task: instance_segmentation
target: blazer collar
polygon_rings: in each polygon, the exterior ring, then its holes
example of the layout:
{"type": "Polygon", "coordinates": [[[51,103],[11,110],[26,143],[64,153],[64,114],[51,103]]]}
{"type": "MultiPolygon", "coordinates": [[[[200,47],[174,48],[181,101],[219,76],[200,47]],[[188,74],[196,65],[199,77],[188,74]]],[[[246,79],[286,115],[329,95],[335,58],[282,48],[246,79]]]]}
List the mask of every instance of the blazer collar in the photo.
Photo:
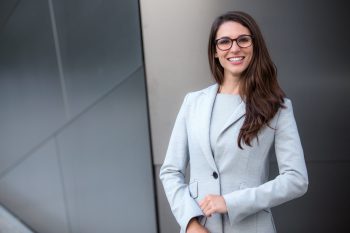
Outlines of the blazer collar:
{"type": "MultiPolygon", "coordinates": [[[[210,137],[209,139],[210,134],[209,129],[210,131],[210,125],[214,103],[217,93],[219,86],[217,83],[203,90],[204,97],[204,101],[202,103],[200,107],[200,114],[201,118],[199,122],[200,122],[200,128],[198,137],[205,156],[210,164],[212,165],[213,169],[217,170],[214,159],[210,142],[210,137]]],[[[245,115],[245,104],[243,100],[242,102],[230,116],[220,131],[218,137],[228,128],[235,123],[245,115]]]]}

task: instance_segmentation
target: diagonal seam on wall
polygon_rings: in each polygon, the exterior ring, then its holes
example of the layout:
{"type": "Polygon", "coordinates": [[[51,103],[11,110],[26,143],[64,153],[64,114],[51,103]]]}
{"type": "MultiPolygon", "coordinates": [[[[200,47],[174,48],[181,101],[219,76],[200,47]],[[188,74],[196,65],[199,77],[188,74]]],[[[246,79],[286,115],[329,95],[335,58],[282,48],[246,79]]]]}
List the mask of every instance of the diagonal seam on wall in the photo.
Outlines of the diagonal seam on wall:
{"type": "Polygon", "coordinates": [[[49,9],[53,35],[54,44],[55,48],[56,58],[58,69],[61,86],[65,113],[67,119],[70,119],[71,115],[69,108],[70,109],[66,87],[65,77],[64,76],[64,72],[61,55],[60,49],[60,45],[59,41],[55,14],[53,5],[52,0],[48,0],[49,9]]]}
{"type": "Polygon", "coordinates": [[[0,35],[4,29],[5,26],[8,22],[11,17],[18,6],[21,0],[17,0],[14,4],[11,10],[10,11],[10,12],[4,21],[2,25],[0,25],[0,35]]]}
{"type": "Polygon", "coordinates": [[[139,65],[141,66],[136,67],[134,71],[133,71],[119,82],[117,83],[102,95],[81,111],[80,113],[73,117],[57,129],[52,133],[45,138],[26,153],[18,158],[13,164],[9,166],[0,173],[0,179],[1,179],[9,173],[20,164],[25,160],[28,158],[36,151],[50,140],[54,138],[56,136],[67,127],[77,120],[78,119],[92,108],[102,101],[126,82],[136,73],[142,69],[144,65],[139,65]]]}

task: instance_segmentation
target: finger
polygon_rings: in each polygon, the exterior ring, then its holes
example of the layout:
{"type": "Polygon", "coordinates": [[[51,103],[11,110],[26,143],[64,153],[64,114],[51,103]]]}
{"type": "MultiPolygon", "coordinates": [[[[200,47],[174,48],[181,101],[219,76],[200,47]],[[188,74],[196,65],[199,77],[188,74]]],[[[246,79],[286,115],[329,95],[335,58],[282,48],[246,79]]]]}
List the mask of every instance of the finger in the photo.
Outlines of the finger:
{"type": "Polygon", "coordinates": [[[208,205],[209,203],[205,198],[200,205],[200,208],[203,209],[205,209],[208,205]]]}
{"type": "Polygon", "coordinates": [[[202,208],[204,206],[205,202],[206,201],[202,200],[199,202],[199,206],[202,208]]]}
{"type": "Polygon", "coordinates": [[[203,198],[200,202],[199,200],[199,205],[202,206],[205,201],[204,200],[203,198]]]}
{"type": "Polygon", "coordinates": [[[205,216],[207,216],[207,214],[206,214],[208,210],[208,207],[207,206],[202,208],[201,209],[205,216]]]}
{"type": "Polygon", "coordinates": [[[207,208],[210,204],[210,200],[207,199],[209,198],[205,198],[202,204],[201,208],[203,209],[207,208]]]}
{"type": "Polygon", "coordinates": [[[211,206],[207,211],[207,214],[209,218],[214,212],[215,214],[215,211],[211,206]]]}
{"type": "Polygon", "coordinates": [[[210,217],[208,216],[210,215],[208,211],[203,211],[203,212],[206,217],[210,217]]]}
{"type": "Polygon", "coordinates": [[[213,212],[213,211],[209,209],[210,210],[207,210],[203,212],[206,217],[211,217],[213,212]]]}
{"type": "Polygon", "coordinates": [[[204,203],[208,201],[208,195],[204,197],[199,203],[204,203]]]}
{"type": "Polygon", "coordinates": [[[209,216],[214,212],[212,206],[211,205],[207,205],[203,210],[203,211],[207,217],[208,216],[209,216]]]}
{"type": "Polygon", "coordinates": [[[207,205],[212,202],[212,196],[211,195],[207,195],[202,201],[203,206],[207,205]]]}

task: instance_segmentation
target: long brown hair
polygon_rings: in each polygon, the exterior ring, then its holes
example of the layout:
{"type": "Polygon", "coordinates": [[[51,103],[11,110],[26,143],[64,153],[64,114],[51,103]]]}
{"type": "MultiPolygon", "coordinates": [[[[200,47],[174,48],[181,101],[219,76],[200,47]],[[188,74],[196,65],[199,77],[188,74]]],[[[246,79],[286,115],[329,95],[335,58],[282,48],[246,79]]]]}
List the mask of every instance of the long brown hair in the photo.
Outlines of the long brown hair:
{"type": "Polygon", "coordinates": [[[240,94],[246,105],[246,112],[245,119],[238,136],[238,145],[242,150],[241,141],[251,147],[251,141],[257,136],[260,129],[268,124],[271,119],[275,116],[280,107],[284,108],[284,99],[285,95],[283,91],[280,87],[277,81],[277,70],[275,65],[271,59],[261,32],[257,24],[253,18],[246,13],[238,11],[230,11],[216,18],[212,25],[211,31],[209,36],[208,53],[209,63],[212,74],[216,82],[220,85],[223,83],[224,75],[224,70],[219,61],[215,56],[216,50],[216,45],[215,41],[217,32],[222,23],[229,21],[234,21],[248,28],[253,37],[253,56],[251,61],[246,70],[243,71],[239,81],[240,85],[240,94]]]}

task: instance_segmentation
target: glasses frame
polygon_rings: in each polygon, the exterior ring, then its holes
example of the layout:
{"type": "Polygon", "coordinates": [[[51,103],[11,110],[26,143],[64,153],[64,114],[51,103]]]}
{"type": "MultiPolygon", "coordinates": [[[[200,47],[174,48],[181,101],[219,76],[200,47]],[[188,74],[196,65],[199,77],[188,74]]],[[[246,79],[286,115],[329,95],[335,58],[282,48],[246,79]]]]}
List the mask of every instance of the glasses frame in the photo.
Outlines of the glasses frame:
{"type": "Polygon", "coordinates": [[[241,36],[236,37],[238,38],[232,39],[228,37],[223,37],[215,40],[215,44],[218,49],[222,51],[226,51],[231,49],[234,41],[236,41],[237,46],[241,48],[247,48],[251,46],[252,46],[254,37],[253,35],[239,35],[241,36]],[[228,49],[224,49],[224,50],[219,48],[218,43],[219,40],[223,40],[221,39],[227,39],[231,41],[231,44],[229,48],[228,49]],[[248,46],[244,47],[240,46],[238,42],[237,42],[240,38],[244,37],[248,37],[247,36],[251,38],[251,44],[248,46]]]}

